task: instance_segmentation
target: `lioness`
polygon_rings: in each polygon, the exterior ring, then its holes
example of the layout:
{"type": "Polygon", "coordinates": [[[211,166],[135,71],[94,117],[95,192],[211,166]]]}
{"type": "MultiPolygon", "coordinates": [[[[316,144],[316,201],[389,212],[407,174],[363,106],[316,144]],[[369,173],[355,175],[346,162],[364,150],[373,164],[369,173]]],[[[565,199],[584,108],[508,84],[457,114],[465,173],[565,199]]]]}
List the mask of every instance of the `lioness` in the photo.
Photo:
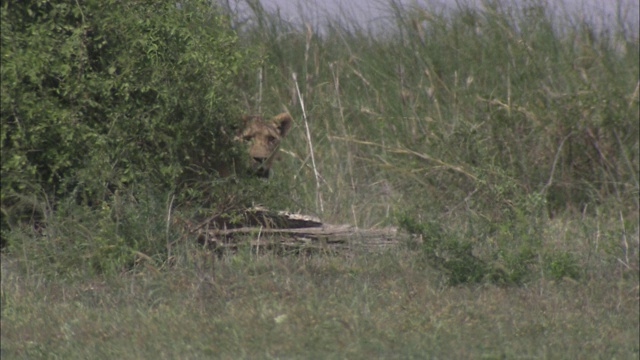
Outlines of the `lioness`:
{"type": "Polygon", "coordinates": [[[251,169],[258,177],[267,178],[270,174],[270,170],[281,140],[287,133],[292,123],[292,117],[287,113],[282,113],[267,121],[259,116],[243,116],[243,130],[238,134],[238,138],[248,144],[248,152],[251,159],[251,169]]]}

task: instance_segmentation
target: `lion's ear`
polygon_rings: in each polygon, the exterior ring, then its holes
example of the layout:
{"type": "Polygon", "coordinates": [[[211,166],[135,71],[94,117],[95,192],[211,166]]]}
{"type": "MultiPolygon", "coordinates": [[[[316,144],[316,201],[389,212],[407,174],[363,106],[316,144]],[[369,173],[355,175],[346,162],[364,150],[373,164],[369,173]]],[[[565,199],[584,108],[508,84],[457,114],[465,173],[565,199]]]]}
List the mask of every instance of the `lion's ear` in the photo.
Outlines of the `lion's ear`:
{"type": "Polygon", "coordinates": [[[290,128],[292,124],[292,120],[291,116],[287,113],[281,113],[273,118],[271,121],[277,128],[280,136],[283,137],[286,135],[290,128]]]}

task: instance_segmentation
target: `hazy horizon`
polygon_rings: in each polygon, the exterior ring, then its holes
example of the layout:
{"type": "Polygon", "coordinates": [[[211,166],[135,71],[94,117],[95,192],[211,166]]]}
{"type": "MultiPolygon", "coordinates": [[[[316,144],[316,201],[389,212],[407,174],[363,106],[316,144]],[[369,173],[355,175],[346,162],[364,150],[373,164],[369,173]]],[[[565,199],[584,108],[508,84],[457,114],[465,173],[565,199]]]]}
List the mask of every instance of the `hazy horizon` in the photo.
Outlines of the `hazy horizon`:
{"type": "MultiPolygon", "coordinates": [[[[451,9],[455,9],[459,4],[473,4],[482,8],[482,0],[260,0],[263,7],[270,12],[279,12],[281,17],[285,20],[292,23],[309,23],[313,26],[321,27],[326,25],[327,20],[350,21],[355,21],[357,26],[370,30],[379,30],[393,23],[392,8],[390,4],[406,7],[419,7],[435,13],[443,13],[451,9]]],[[[639,8],[640,0],[618,0],[614,1],[584,0],[562,0],[560,1],[546,1],[547,5],[562,16],[569,14],[572,19],[579,18],[584,19],[600,28],[607,25],[623,24],[627,32],[637,34],[639,30],[639,8]]],[[[247,8],[245,0],[222,0],[233,9],[242,11],[247,8]]],[[[531,1],[506,0],[502,2],[508,6],[519,3],[526,3],[531,1]]]]}

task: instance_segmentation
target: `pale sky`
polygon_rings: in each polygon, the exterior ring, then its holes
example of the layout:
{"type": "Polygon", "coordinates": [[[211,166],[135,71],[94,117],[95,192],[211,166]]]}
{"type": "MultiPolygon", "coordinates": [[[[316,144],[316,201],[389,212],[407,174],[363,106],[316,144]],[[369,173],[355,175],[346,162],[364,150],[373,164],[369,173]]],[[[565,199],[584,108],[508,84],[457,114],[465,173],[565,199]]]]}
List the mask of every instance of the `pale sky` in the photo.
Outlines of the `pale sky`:
{"type": "MultiPolygon", "coordinates": [[[[309,22],[314,25],[321,25],[326,17],[353,20],[357,20],[360,26],[367,27],[389,24],[387,20],[391,18],[389,0],[261,0],[264,7],[270,10],[279,9],[283,18],[294,23],[300,23],[309,22]]],[[[566,11],[586,18],[595,24],[600,25],[604,23],[615,23],[618,16],[628,25],[630,31],[638,33],[639,6],[640,0],[547,0],[549,6],[560,12],[566,11]]],[[[393,2],[408,6],[416,5],[437,12],[447,8],[455,8],[457,0],[393,0],[393,2]]],[[[243,8],[242,0],[223,0],[243,8]]],[[[461,0],[462,3],[473,3],[480,4],[482,0],[461,0]]]]}

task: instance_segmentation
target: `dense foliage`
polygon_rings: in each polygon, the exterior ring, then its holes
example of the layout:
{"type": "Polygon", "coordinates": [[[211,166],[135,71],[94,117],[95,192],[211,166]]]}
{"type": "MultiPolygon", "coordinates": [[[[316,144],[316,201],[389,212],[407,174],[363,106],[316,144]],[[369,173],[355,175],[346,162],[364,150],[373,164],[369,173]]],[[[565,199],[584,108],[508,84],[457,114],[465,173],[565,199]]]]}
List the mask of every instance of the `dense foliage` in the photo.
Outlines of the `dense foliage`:
{"type": "Polygon", "coordinates": [[[52,198],[73,195],[82,203],[95,203],[108,198],[124,184],[169,189],[180,187],[180,182],[193,177],[194,173],[210,173],[216,165],[231,158],[229,137],[224,131],[234,110],[232,80],[242,63],[243,54],[236,47],[236,37],[228,28],[224,19],[208,1],[96,1],[78,2],[56,1],[10,1],[2,4],[2,205],[4,214],[18,195],[33,192],[52,198]]]}
{"type": "Polygon", "coordinates": [[[124,264],[131,264],[135,251],[157,254],[166,250],[157,235],[164,234],[161,213],[172,207],[165,204],[167,195],[204,199],[214,195],[209,186],[225,164],[243,164],[232,140],[239,116],[234,80],[242,67],[253,62],[237,45],[237,39],[226,19],[211,2],[204,0],[181,1],[130,1],[9,1],[2,4],[2,78],[1,82],[2,160],[2,245],[31,246],[39,254],[35,260],[58,264],[61,271],[79,267],[78,261],[89,260],[86,265],[97,270],[117,269],[124,264]],[[22,243],[21,230],[47,236],[44,244],[22,243]]]}

